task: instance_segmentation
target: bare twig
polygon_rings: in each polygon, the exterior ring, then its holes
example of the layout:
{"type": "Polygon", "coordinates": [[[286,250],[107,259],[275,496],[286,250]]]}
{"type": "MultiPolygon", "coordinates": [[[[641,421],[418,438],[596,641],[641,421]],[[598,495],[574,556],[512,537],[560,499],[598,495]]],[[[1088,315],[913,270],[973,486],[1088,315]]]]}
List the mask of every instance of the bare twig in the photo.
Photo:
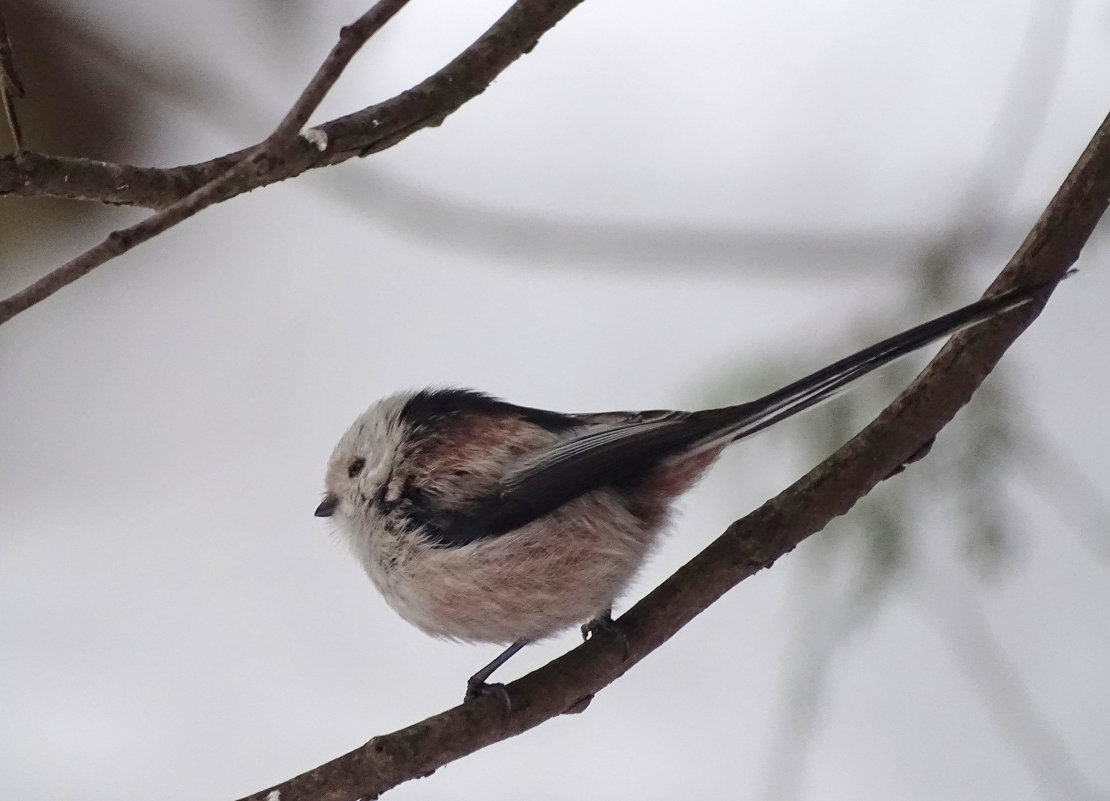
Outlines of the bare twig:
{"type": "MultiPolygon", "coordinates": [[[[411,89],[356,113],[316,126],[326,135],[329,143],[325,154],[309,143],[293,139],[281,156],[251,189],[289,178],[305,171],[386,149],[420,129],[437,124],[483,90],[515,60],[532,49],[541,37],[583,0],[516,0],[500,19],[450,63],[411,89]]],[[[238,163],[252,147],[204,162],[167,169],[142,168],[87,159],[76,159],[26,152],[18,158],[0,157],[0,195],[45,196],[161,209],[223,173],[232,164],[238,163]],[[125,174],[127,181],[115,180],[125,174]]]]}
{"type": "MultiPolygon", "coordinates": [[[[273,135],[262,144],[200,164],[163,171],[25,153],[0,159],[0,193],[87,198],[126,204],[141,196],[145,205],[163,208],[159,213],[130,228],[112,234],[100,244],[63,265],[33,285],[0,302],[0,324],[112,258],[212,204],[314,168],[386,149],[422,128],[438,124],[468,100],[481,93],[508,65],[533,48],[541,36],[583,0],[519,0],[481,37],[445,67],[411,89],[387,101],[316,127],[312,141],[289,133],[298,130],[342,69],[342,59],[360,35],[371,35],[359,22],[349,27],[316,76],[273,135]],[[27,172],[37,166],[42,173],[27,172]],[[131,179],[121,184],[121,175],[131,179]],[[44,180],[52,189],[44,190],[44,180]]],[[[375,15],[379,6],[395,10],[404,4],[397,0],[382,0],[368,15],[375,15]]]]}
{"type": "Polygon", "coordinates": [[[298,99],[268,139],[266,143],[279,143],[291,137],[303,127],[363,44],[380,29],[402,8],[407,4],[408,0],[380,0],[355,22],[341,30],[339,41],[333,48],[298,99]]]}
{"type": "MultiPolygon", "coordinates": [[[[461,705],[402,730],[374,738],[360,748],[278,786],[249,796],[250,801],[261,801],[276,789],[283,801],[374,798],[403,781],[425,775],[466,754],[525,731],[580,704],[618,678],[740,581],[769,566],[850,507],[933,437],[969,399],[1015,338],[1034,320],[1040,306],[960,335],[950,341],[911,386],[867,428],[790,488],[738,522],[619,619],[628,637],[627,659],[621,647],[596,638],[508,686],[513,712],[507,716],[498,702],[484,698],[461,705]]],[[[990,292],[1060,279],[1075,261],[1110,200],[1110,120],[1109,116],[1020,248],[990,288],[990,292]]]]}
{"type": "Polygon", "coordinates": [[[360,47],[406,4],[409,0],[381,0],[354,23],[341,31],[340,39],[285,117],[271,135],[216,177],[181,199],[133,226],[113,232],[102,242],[61,266],[27,288],[0,302],[0,324],[40,301],[109,260],[120,255],[209,206],[227,197],[226,189],[253,173],[265,172],[269,162],[296,133],[323,99],[360,47]]]}

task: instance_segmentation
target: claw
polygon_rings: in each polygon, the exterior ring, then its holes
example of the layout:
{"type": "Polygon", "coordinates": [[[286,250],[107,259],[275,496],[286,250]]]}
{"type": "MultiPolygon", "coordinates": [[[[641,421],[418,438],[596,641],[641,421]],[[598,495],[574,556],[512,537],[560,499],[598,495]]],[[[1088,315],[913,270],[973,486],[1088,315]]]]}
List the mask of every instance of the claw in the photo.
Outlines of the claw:
{"type": "Polygon", "coordinates": [[[506,715],[510,713],[512,709],[511,701],[505,685],[501,683],[488,683],[484,681],[476,681],[472,678],[468,683],[464,699],[466,701],[482,697],[489,697],[497,700],[503,708],[506,715]]]}
{"type": "Polygon", "coordinates": [[[507,648],[491,662],[469,678],[464,701],[484,696],[496,698],[504,709],[507,715],[511,711],[511,702],[507,691],[504,685],[499,683],[487,683],[486,681],[493,672],[528,643],[522,639],[516,641],[507,648]]]}
{"type": "Polygon", "coordinates": [[[630,643],[626,630],[612,619],[611,610],[607,609],[596,617],[581,626],[583,640],[587,640],[595,636],[605,636],[616,639],[622,646],[624,660],[630,656],[630,643]]]}

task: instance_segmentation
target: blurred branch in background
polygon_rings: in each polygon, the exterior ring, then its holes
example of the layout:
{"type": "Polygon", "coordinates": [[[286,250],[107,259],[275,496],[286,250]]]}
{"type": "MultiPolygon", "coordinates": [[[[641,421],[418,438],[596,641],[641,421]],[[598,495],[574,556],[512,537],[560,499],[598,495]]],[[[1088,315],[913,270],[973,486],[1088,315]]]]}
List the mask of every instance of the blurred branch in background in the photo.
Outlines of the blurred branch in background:
{"type": "MultiPolygon", "coordinates": [[[[889,274],[890,268],[933,246],[942,233],[926,229],[886,230],[843,229],[819,231],[800,228],[756,228],[743,223],[711,225],[589,221],[567,217],[561,219],[453,199],[379,170],[330,174],[333,197],[400,233],[443,248],[464,249],[482,256],[500,258],[526,269],[542,269],[545,264],[557,263],[560,268],[584,270],[614,268],[637,272],[674,269],[715,270],[731,273],[750,270],[765,278],[793,278],[817,275],[889,274]]],[[[1017,239],[1027,231],[1028,223],[1017,219],[993,222],[988,235],[967,244],[979,254],[978,242],[990,238],[1017,239]]]]}
{"type": "Polygon", "coordinates": [[[907,582],[921,590],[914,594],[916,605],[925,619],[934,625],[960,668],[989,712],[1001,739],[1014,754],[1045,798],[1078,801],[1097,801],[1106,797],[1078,769],[1067,746],[1038,711],[1028,690],[1003,647],[997,641],[973,591],[951,568],[919,560],[915,568],[917,581],[907,582]]]}
{"type": "Polygon", "coordinates": [[[1017,445],[1013,463],[1017,477],[1021,478],[1037,493],[1043,496],[1074,531],[1080,544],[1096,558],[1110,565],[1110,502],[1073,459],[1052,442],[1035,431],[1026,429],[1017,445]]]}
{"type": "MultiPolygon", "coordinates": [[[[129,60],[126,48],[114,47],[78,15],[62,12],[58,6],[44,0],[22,0],[4,5],[5,23],[24,92],[19,108],[24,143],[58,153],[81,153],[94,158],[122,159],[133,153],[147,133],[142,127],[152,100],[144,86],[131,80],[132,75],[147,72],[138,65],[128,73],[122,69],[129,60]],[[117,53],[116,61],[107,64],[101,56],[104,51],[117,53]]],[[[49,198],[6,199],[0,206],[0,291],[3,295],[35,279],[38,268],[28,263],[27,255],[41,253],[54,242],[76,243],[108,224],[134,215],[99,204],[92,208],[49,198]]],[[[8,155],[0,160],[14,163],[14,157],[8,155]]]]}
{"type": "Polygon", "coordinates": [[[963,290],[953,278],[971,258],[1024,235],[1026,227],[1008,203],[1021,181],[1046,119],[1046,113],[1059,79],[1075,5],[1074,0],[1056,3],[1042,0],[1032,6],[1023,44],[975,175],[969,181],[963,201],[957,205],[952,224],[940,230],[840,230],[824,232],[801,229],[758,229],[740,225],[698,226],[627,222],[607,223],[535,215],[453,199],[377,171],[329,175],[339,197],[366,214],[367,210],[395,230],[444,247],[460,248],[533,266],[552,259],[579,269],[592,269],[601,264],[639,270],[650,268],[714,268],[731,271],[748,268],[766,276],[768,263],[790,275],[835,271],[838,275],[883,271],[887,275],[893,265],[916,259],[923,282],[917,291],[937,306],[950,305],[963,290]]]}
{"type": "Polygon", "coordinates": [[[994,221],[1004,218],[1011,210],[1011,201],[1026,172],[1036,145],[1044,131],[1049,109],[1058,87],[1076,7],[1075,0],[1037,0],[1031,4],[1023,45],[1020,50],[976,172],[968,183],[964,200],[957,209],[950,234],[946,239],[949,243],[978,238],[995,228],[994,221]]]}
{"type": "MultiPolygon", "coordinates": [[[[826,712],[836,656],[860,641],[851,635],[869,627],[908,583],[915,586],[927,617],[951,648],[1004,743],[1012,750],[1046,798],[1098,798],[1069,755],[1067,746],[1045,723],[1002,646],[990,635],[990,628],[969,589],[955,597],[939,569],[925,569],[928,549],[952,560],[947,569],[983,579],[998,579],[1017,565],[1024,550],[1015,544],[1023,532],[1012,524],[1023,517],[1006,498],[1006,477],[1027,471],[1054,476],[1054,483],[1038,483],[1042,491],[1082,496],[1086,503],[1057,503],[1073,515],[1086,540],[1096,530],[1104,535],[1088,545],[1105,549],[1108,514],[1104,501],[1072,464],[1063,468],[1049,453],[1032,455],[1025,413],[1007,401],[1006,387],[1015,377],[1000,369],[949,427],[929,456],[912,466],[912,481],[887,483],[862,501],[850,517],[833,522],[825,537],[815,539],[798,555],[803,566],[790,617],[795,621],[779,726],[771,741],[765,776],[766,797],[787,801],[805,797],[806,757],[826,712]],[[938,508],[956,507],[957,526],[933,525],[938,508]],[[1063,787],[1082,788],[1083,794],[1058,794],[1063,787]],[[962,610],[933,608],[958,601],[962,610]]],[[[824,421],[803,421],[808,431],[791,445],[824,440],[831,447],[858,428],[868,411],[846,398],[824,421]]],[[[773,436],[764,448],[787,447],[773,436]]]]}
{"type": "MultiPolygon", "coordinates": [[[[981,576],[998,575],[1019,534],[1009,522],[1001,484],[1025,462],[1016,452],[1032,450],[1028,442],[1035,425],[1008,400],[1014,389],[1006,371],[998,371],[947,430],[943,447],[916,466],[912,491],[908,483],[891,482],[862,502],[856,515],[833,525],[838,534],[804,550],[805,580],[818,599],[807,603],[835,633],[816,635],[804,618],[794,636],[793,680],[786,683],[782,723],[767,764],[768,798],[802,798],[806,758],[819,724],[834,653],[849,642],[842,635],[858,629],[888,600],[896,576],[916,567],[920,552],[908,545],[919,537],[935,537],[938,532],[921,530],[932,498],[944,498],[958,505],[963,526],[948,535],[958,541],[948,553],[977,567],[981,576]],[[856,579],[834,585],[825,579],[834,547],[841,557],[856,560],[856,579]]],[[[1034,149],[1060,75],[1075,3],[1042,2],[1033,4],[1023,47],[1013,71],[987,146],[947,234],[919,252],[915,268],[906,272],[917,300],[907,305],[943,307],[962,295],[964,279],[974,255],[992,246],[1034,149]]],[[[991,640],[986,622],[957,628],[958,617],[944,614],[934,620],[959,654],[1001,736],[1023,756],[1047,799],[1066,786],[1084,792],[1069,797],[1094,797],[1095,793],[1072,764],[1066,746],[1054,739],[1010,670],[1003,649],[991,640]]],[[[801,421],[807,435],[797,438],[815,460],[869,419],[865,397],[846,398],[838,417],[814,415],[801,421]]],[[[900,364],[880,377],[884,392],[894,391],[913,376],[910,369],[900,364]]],[[[1074,476],[1059,483],[1075,487],[1074,476]]]]}
{"type": "Polygon", "coordinates": [[[15,110],[13,97],[23,97],[25,93],[15,68],[10,41],[4,19],[0,8],[0,98],[2,102],[13,146],[16,151],[22,150],[22,137],[19,122],[15,110]]]}
{"type": "Polygon", "coordinates": [[[803,797],[807,775],[804,760],[818,730],[837,654],[850,647],[857,634],[871,621],[882,605],[878,585],[894,579],[894,571],[872,571],[862,576],[857,573],[846,579],[839,574],[861,561],[859,555],[852,553],[852,541],[846,541],[847,527],[833,523],[823,537],[815,539],[809,547],[827,558],[824,571],[804,571],[795,575],[795,588],[790,594],[794,601],[788,625],[792,627],[791,645],[785,656],[784,675],[780,690],[786,698],[775,730],[767,733],[770,746],[761,798],[790,801],[803,797]]]}

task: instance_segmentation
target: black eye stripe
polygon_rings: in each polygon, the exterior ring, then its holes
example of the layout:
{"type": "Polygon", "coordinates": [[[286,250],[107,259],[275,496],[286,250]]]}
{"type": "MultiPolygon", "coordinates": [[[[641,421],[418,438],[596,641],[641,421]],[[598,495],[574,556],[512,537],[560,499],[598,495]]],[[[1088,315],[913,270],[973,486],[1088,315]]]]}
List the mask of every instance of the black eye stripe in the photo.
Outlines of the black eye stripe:
{"type": "Polygon", "coordinates": [[[356,458],[349,463],[348,470],[348,477],[353,478],[359,474],[365,468],[365,460],[361,458],[356,458]]]}

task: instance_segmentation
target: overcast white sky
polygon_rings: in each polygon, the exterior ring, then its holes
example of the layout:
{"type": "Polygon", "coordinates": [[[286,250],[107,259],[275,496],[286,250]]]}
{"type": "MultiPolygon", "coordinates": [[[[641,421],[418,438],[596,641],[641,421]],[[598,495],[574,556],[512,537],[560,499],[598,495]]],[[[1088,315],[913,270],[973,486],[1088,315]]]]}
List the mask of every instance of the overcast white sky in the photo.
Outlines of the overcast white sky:
{"type": "MultiPolygon", "coordinates": [[[[1028,2],[649,2],[588,0],[487,91],[445,122],[376,157],[254,192],[206,213],[101,269],[2,328],[0,347],[0,793],[20,801],[234,798],[276,782],[458,702],[465,679],[497,649],[432,641],[395,617],[313,511],[328,454],[352,418],[383,393],[435,383],[478,387],[521,403],[570,410],[696,406],[717,400],[740,372],[767,373],[789,358],[806,369],[857,346],[861,328],[884,335],[921,320],[906,279],[921,265],[907,244],[960,221],[973,177],[1000,152],[991,143],[1032,138],[1027,165],[986,208],[1009,223],[969,260],[963,302],[974,299],[1013,250],[1110,108],[1110,10],[1095,0],[1035,7],[1028,2]],[[614,224],[781,233],[786,242],[835,235],[866,243],[851,262],[816,248],[761,260],[750,249],[687,260],[665,248],[621,259],[576,226],[614,224]],[[499,214],[536,218],[557,234],[521,239],[499,214]],[[1056,86],[1025,117],[1005,105],[1039,93],[1042,80],[1056,86]],[[1063,45],[1013,79],[1024,51],[1052,52],[1063,45]],[[995,139],[1001,113],[1015,135],[995,139]]],[[[1110,534],[1075,493],[1110,494],[1110,428],[1105,425],[1110,250],[1104,230],[1031,330],[1006,357],[1013,404],[1063,467],[1006,472],[998,488],[1021,543],[997,579],[980,583],[947,545],[956,510],[938,496],[908,571],[879,612],[848,636],[824,676],[810,748],[788,735],[787,680],[836,615],[814,575],[822,554],[810,544],[738,588],[575,717],[557,720],[391,792],[392,799],[739,798],[873,799],[1106,798],[1110,793],[1110,534]],[[1071,518],[1044,499],[1063,496],[1071,518]]],[[[332,1],[280,8],[257,2],[152,5],[99,0],[72,5],[129,56],[181,75],[182,93],[164,94],[136,79],[132,91],[151,93],[134,162],[165,165],[204,160],[253,142],[278,120],[360,3],[332,1]]],[[[420,80],[472,41],[509,3],[414,0],[343,78],[318,119],[360,108],[420,80]]],[[[805,427],[732,454],[689,498],[672,534],[632,593],[637,598],[740,516],[810,467],[816,457],[780,450],[805,427]]],[[[45,270],[96,241],[52,236],[17,255],[20,270],[45,270]]],[[[514,657],[503,677],[520,675],[576,643],[574,632],[514,657]]],[[[5,294],[23,280],[0,273],[5,294]]]]}

